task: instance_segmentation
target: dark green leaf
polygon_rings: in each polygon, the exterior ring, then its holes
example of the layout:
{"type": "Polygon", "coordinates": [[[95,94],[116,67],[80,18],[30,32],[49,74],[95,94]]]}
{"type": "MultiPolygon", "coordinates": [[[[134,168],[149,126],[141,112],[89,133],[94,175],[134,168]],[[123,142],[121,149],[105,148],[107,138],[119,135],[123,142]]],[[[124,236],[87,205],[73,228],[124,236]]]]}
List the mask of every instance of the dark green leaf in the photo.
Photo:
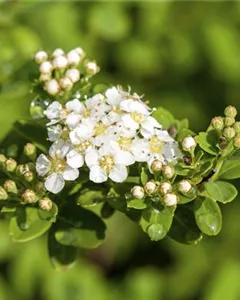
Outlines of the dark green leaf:
{"type": "Polygon", "coordinates": [[[109,218],[114,214],[115,210],[115,209],[110,206],[108,202],[104,202],[104,203],[101,209],[101,217],[105,219],[109,218]]]}
{"type": "Polygon", "coordinates": [[[103,188],[93,187],[90,188],[92,189],[86,189],[80,190],[80,194],[77,198],[76,200],[77,204],[87,207],[93,206],[103,201],[106,197],[106,194],[105,196],[104,192],[103,188]]]}
{"type": "Polygon", "coordinates": [[[216,145],[218,144],[218,139],[219,139],[216,131],[214,130],[207,132],[201,132],[197,137],[196,135],[196,140],[201,148],[208,153],[212,155],[217,155],[218,151],[218,149],[216,145]]]}

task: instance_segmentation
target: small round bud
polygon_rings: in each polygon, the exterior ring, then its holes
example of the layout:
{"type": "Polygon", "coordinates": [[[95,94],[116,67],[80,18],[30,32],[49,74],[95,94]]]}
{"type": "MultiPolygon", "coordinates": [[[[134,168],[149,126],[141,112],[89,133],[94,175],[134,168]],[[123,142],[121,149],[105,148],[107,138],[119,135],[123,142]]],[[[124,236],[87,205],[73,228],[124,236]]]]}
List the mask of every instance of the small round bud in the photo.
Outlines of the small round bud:
{"type": "Polygon", "coordinates": [[[35,190],[37,194],[41,195],[45,193],[46,191],[46,189],[43,182],[39,181],[35,186],[35,190]]]}
{"type": "Polygon", "coordinates": [[[14,159],[10,158],[6,160],[4,164],[6,171],[10,172],[14,172],[17,166],[17,163],[14,159]]]}
{"type": "Polygon", "coordinates": [[[160,193],[163,195],[164,195],[172,191],[172,187],[170,183],[168,182],[164,182],[160,184],[159,189],[160,193]]]}
{"type": "Polygon", "coordinates": [[[234,147],[236,148],[240,148],[240,136],[239,135],[235,137],[233,143],[234,147]]]}
{"type": "Polygon", "coordinates": [[[173,167],[169,165],[166,165],[164,166],[163,167],[162,173],[163,175],[166,179],[170,179],[174,176],[175,172],[174,168],[173,167]]]}
{"type": "Polygon", "coordinates": [[[233,127],[236,133],[240,133],[240,121],[239,121],[235,122],[235,123],[233,127]]]}
{"type": "Polygon", "coordinates": [[[230,117],[235,118],[237,114],[237,111],[235,107],[233,106],[229,106],[225,108],[224,113],[227,117],[230,117]]]}
{"type": "Polygon", "coordinates": [[[49,197],[45,197],[39,200],[39,205],[40,209],[44,210],[49,211],[52,209],[53,204],[51,200],[52,199],[47,198],[49,197]]]}
{"type": "Polygon", "coordinates": [[[194,150],[197,144],[194,138],[190,136],[189,136],[185,138],[184,138],[182,142],[182,146],[184,150],[189,152],[194,150]]]}
{"type": "Polygon", "coordinates": [[[78,69],[73,68],[68,70],[67,70],[66,75],[72,82],[73,83],[77,83],[75,82],[79,81],[80,77],[80,73],[78,69]]]}
{"type": "Polygon", "coordinates": [[[63,50],[59,48],[58,48],[54,50],[52,54],[53,56],[54,57],[61,56],[65,54],[63,50]]]}
{"type": "Polygon", "coordinates": [[[31,143],[27,143],[24,147],[24,154],[31,159],[33,159],[33,161],[36,157],[37,150],[35,145],[31,143]]]}
{"type": "Polygon", "coordinates": [[[0,166],[3,166],[5,162],[7,159],[5,155],[1,154],[0,155],[0,166]]]}
{"type": "Polygon", "coordinates": [[[39,68],[40,72],[40,73],[47,74],[51,73],[53,67],[51,63],[48,61],[46,61],[42,63],[39,68]]]}
{"type": "Polygon", "coordinates": [[[229,140],[231,140],[235,135],[235,130],[231,127],[227,127],[225,128],[224,128],[223,132],[223,136],[229,140]]]}
{"type": "Polygon", "coordinates": [[[95,62],[88,62],[86,65],[86,69],[87,73],[91,75],[95,75],[99,70],[99,68],[95,62]]]}
{"type": "Polygon", "coordinates": [[[54,79],[51,80],[46,82],[45,85],[45,89],[49,94],[54,96],[54,95],[58,94],[58,93],[60,89],[58,82],[54,79]]]}
{"type": "Polygon", "coordinates": [[[164,196],[163,201],[164,202],[166,206],[173,206],[177,204],[178,200],[178,199],[176,195],[171,193],[168,193],[164,196]]]}
{"type": "Polygon", "coordinates": [[[28,189],[23,192],[25,193],[23,193],[21,198],[23,202],[30,203],[35,203],[37,201],[37,197],[34,191],[29,189],[28,189]]]}
{"type": "Polygon", "coordinates": [[[144,185],[144,189],[147,194],[152,194],[156,191],[157,187],[156,183],[154,181],[150,181],[148,182],[144,185]]]}
{"type": "Polygon", "coordinates": [[[78,52],[79,51],[73,50],[71,50],[71,51],[67,53],[67,58],[69,65],[73,65],[75,66],[79,64],[81,60],[81,58],[78,52]]]}
{"type": "Polygon", "coordinates": [[[13,180],[9,180],[5,181],[5,182],[3,186],[5,190],[7,193],[18,194],[18,190],[16,184],[13,180]]]}
{"type": "Polygon", "coordinates": [[[41,73],[40,78],[39,76],[39,80],[45,82],[43,81],[47,81],[51,80],[51,73],[41,73]]]}
{"type": "Polygon", "coordinates": [[[192,185],[189,180],[181,180],[178,184],[178,189],[181,193],[185,194],[189,193],[192,189],[192,185]]]}
{"type": "Polygon", "coordinates": [[[68,61],[66,57],[64,56],[60,56],[62,55],[55,57],[53,61],[53,67],[56,69],[65,69],[67,67],[68,63],[68,61]]]}
{"type": "Polygon", "coordinates": [[[81,58],[85,55],[84,50],[82,48],[78,47],[76,48],[72,51],[76,51],[81,58]]]}
{"type": "Polygon", "coordinates": [[[219,117],[214,117],[211,122],[212,127],[217,130],[222,130],[224,126],[224,122],[222,117],[218,116],[219,117]]]}
{"type": "Polygon", "coordinates": [[[143,187],[139,186],[134,186],[131,190],[131,194],[132,194],[134,198],[139,199],[143,199],[144,197],[144,191],[143,187]]]}
{"type": "Polygon", "coordinates": [[[24,165],[22,164],[20,165],[18,165],[16,169],[16,174],[21,177],[22,175],[23,177],[25,173],[29,171],[29,169],[27,165],[25,163],[24,165]]]}
{"type": "Polygon", "coordinates": [[[24,176],[24,179],[28,182],[32,182],[35,178],[34,173],[30,171],[26,171],[23,176],[24,176]]]}
{"type": "Polygon", "coordinates": [[[35,54],[35,59],[36,63],[40,64],[47,60],[48,56],[46,52],[44,51],[40,51],[35,54]]]}
{"type": "Polygon", "coordinates": [[[0,200],[7,200],[8,196],[7,192],[5,190],[1,185],[0,188],[0,200]]]}
{"type": "Polygon", "coordinates": [[[69,77],[65,77],[61,78],[59,82],[61,87],[61,88],[65,89],[69,89],[72,88],[73,84],[69,77]]]}
{"type": "Polygon", "coordinates": [[[235,119],[232,117],[226,117],[224,121],[225,126],[228,127],[233,126],[235,122],[235,119]]]}
{"type": "Polygon", "coordinates": [[[161,171],[163,167],[163,163],[159,160],[154,160],[151,165],[151,168],[154,173],[158,173],[161,172],[161,171]]]}

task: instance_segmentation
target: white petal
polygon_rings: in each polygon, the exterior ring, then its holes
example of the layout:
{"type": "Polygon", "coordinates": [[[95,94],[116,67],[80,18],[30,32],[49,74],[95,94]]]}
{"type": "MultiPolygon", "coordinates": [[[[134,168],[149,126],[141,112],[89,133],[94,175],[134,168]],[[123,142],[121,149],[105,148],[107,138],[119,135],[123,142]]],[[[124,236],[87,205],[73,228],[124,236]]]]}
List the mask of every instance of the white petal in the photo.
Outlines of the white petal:
{"type": "Polygon", "coordinates": [[[45,116],[46,115],[48,119],[56,119],[60,118],[61,110],[62,110],[62,106],[58,101],[54,101],[54,102],[50,104],[47,108],[45,112],[45,116]]]}
{"type": "Polygon", "coordinates": [[[131,152],[132,152],[134,156],[136,161],[141,162],[146,162],[151,156],[148,141],[144,139],[136,139],[132,141],[131,152]]]}
{"type": "Polygon", "coordinates": [[[46,155],[42,154],[37,158],[36,163],[36,170],[39,176],[45,176],[49,171],[51,167],[51,163],[49,159],[48,159],[46,155]]]}
{"type": "Polygon", "coordinates": [[[85,159],[85,161],[88,167],[91,167],[95,165],[98,165],[98,161],[99,157],[98,151],[96,149],[92,149],[86,154],[85,159]]]}
{"type": "Polygon", "coordinates": [[[127,151],[119,151],[118,153],[117,151],[114,157],[114,160],[116,164],[122,164],[126,166],[127,166],[131,165],[135,163],[135,158],[133,154],[127,151]]]}
{"type": "Polygon", "coordinates": [[[66,104],[66,106],[67,110],[78,113],[83,111],[84,109],[85,108],[83,103],[77,99],[73,99],[75,100],[68,101],[66,104]]]}
{"type": "Polygon", "coordinates": [[[137,130],[139,128],[139,124],[135,121],[134,120],[130,115],[126,114],[122,116],[122,121],[124,126],[130,128],[134,129],[132,130],[137,130]]]}
{"type": "Polygon", "coordinates": [[[109,175],[110,179],[115,182],[122,182],[127,178],[128,174],[126,166],[119,164],[120,165],[115,165],[114,167],[111,171],[109,175]]]}
{"type": "Polygon", "coordinates": [[[49,140],[53,142],[59,139],[62,133],[62,129],[61,125],[57,124],[59,125],[49,127],[47,128],[48,132],[48,136],[49,140]]]}
{"type": "Polygon", "coordinates": [[[70,149],[70,144],[60,139],[61,140],[58,140],[52,144],[49,150],[49,153],[52,158],[60,158],[60,159],[65,157],[67,153],[70,149]]]}
{"type": "Polygon", "coordinates": [[[115,87],[108,89],[105,93],[105,94],[107,98],[107,102],[112,105],[119,105],[121,101],[122,101],[121,96],[117,88],[115,87]]]}
{"type": "Polygon", "coordinates": [[[69,166],[67,166],[64,171],[62,175],[64,179],[68,181],[72,181],[78,178],[79,176],[79,170],[74,168],[72,168],[69,166]]]}
{"type": "Polygon", "coordinates": [[[134,100],[130,99],[126,100],[125,100],[120,103],[120,108],[125,111],[128,112],[138,112],[144,115],[149,115],[149,109],[146,104],[145,104],[141,101],[134,100]]]}
{"type": "Polygon", "coordinates": [[[87,107],[87,108],[91,109],[95,107],[99,104],[103,103],[104,101],[104,96],[101,94],[97,94],[93,96],[93,97],[86,100],[85,103],[87,107]]]}
{"type": "Polygon", "coordinates": [[[164,142],[173,142],[174,140],[169,134],[167,130],[160,130],[156,129],[155,132],[155,133],[160,140],[164,142]]]}
{"type": "Polygon", "coordinates": [[[46,180],[44,184],[46,189],[51,192],[55,194],[59,193],[64,187],[65,183],[65,182],[61,174],[56,173],[52,173],[54,174],[49,175],[46,180]]]}
{"type": "Polygon", "coordinates": [[[81,116],[74,113],[70,114],[69,114],[66,119],[66,123],[70,128],[74,128],[78,125],[80,120],[81,120],[81,116]]]}
{"type": "Polygon", "coordinates": [[[90,168],[90,174],[89,176],[90,180],[96,183],[101,183],[107,181],[107,177],[108,179],[106,172],[99,166],[96,165],[90,168]]]}
{"type": "Polygon", "coordinates": [[[78,168],[82,167],[84,163],[84,159],[82,154],[79,153],[79,152],[74,149],[75,150],[72,150],[68,153],[66,157],[67,159],[67,163],[70,167],[74,168],[78,168]]]}

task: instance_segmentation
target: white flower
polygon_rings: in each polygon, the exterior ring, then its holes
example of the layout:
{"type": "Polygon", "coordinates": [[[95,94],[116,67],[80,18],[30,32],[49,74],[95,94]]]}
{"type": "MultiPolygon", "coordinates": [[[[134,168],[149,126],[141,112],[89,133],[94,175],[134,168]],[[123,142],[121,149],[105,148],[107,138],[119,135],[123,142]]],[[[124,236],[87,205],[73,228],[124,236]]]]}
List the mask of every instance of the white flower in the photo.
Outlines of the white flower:
{"type": "Polygon", "coordinates": [[[60,139],[61,136],[63,131],[61,125],[57,124],[57,125],[49,127],[47,127],[48,135],[48,139],[53,142],[59,139],[60,139]]]}
{"type": "Polygon", "coordinates": [[[62,49],[58,48],[54,50],[52,54],[55,58],[56,57],[59,56],[64,55],[64,51],[62,49]]]}
{"type": "Polygon", "coordinates": [[[41,63],[42,63],[47,60],[48,56],[46,52],[44,51],[40,51],[35,54],[35,59],[36,63],[40,64],[41,63]]]}
{"type": "Polygon", "coordinates": [[[65,56],[61,55],[57,56],[56,56],[53,61],[53,64],[54,68],[59,69],[65,69],[67,67],[68,63],[68,61],[65,56]]]}
{"type": "Polygon", "coordinates": [[[78,69],[72,68],[70,69],[68,69],[66,73],[66,75],[72,82],[73,83],[77,83],[75,82],[79,81],[80,77],[80,73],[78,69]]]}
{"type": "Polygon", "coordinates": [[[50,147],[49,152],[49,157],[43,154],[38,157],[36,163],[36,170],[39,176],[47,176],[44,183],[46,189],[51,192],[55,194],[59,193],[63,189],[65,184],[65,180],[71,181],[76,179],[79,175],[79,170],[75,167],[71,167],[68,163],[66,156],[70,149],[70,145],[62,140],[58,140],[50,147]]]}
{"type": "Polygon", "coordinates": [[[49,61],[45,61],[42,63],[41,64],[39,68],[40,72],[44,74],[49,73],[51,72],[53,67],[51,63],[49,61]]]}
{"type": "Polygon", "coordinates": [[[48,106],[44,113],[45,113],[46,117],[52,121],[46,125],[51,125],[56,123],[60,120],[62,112],[63,107],[62,106],[58,101],[54,101],[48,106]]]}
{"type": "Polygon", "coordinates": [[[93,149],[89,151],[86,155],[85,159],[86,163],[90,170],[90,180],[97,183],[101,183],[107,181],[108,177],[115,182],[122,182],[126,179],[128,174],[126,166],[131,164],[132,160],[127,156],[124,155],[123,151],[121,151],[117,148],[110,144],[106,146],[102,146],[99,150],[93,149]]]}
{"type": "Polygon", "coordinates": [[[94,134],[94,130],[95,124],[93,120],[88,118],[89,119],[83,119],[81,123],[79,123],[79,125],[71,131],[69,135],[71,140],[72,144],[77,145],[78,145],[84,141],[90,139],[94,134]]]}
{"type": "Polygon", "coordinates": [[[54,96],[55,95],[59,92],[60,88],[59,84],[58,83],[55,79],[52,79],[48,81],[45,84],[45,88],[46,90],[49,94],[54,96]]]}

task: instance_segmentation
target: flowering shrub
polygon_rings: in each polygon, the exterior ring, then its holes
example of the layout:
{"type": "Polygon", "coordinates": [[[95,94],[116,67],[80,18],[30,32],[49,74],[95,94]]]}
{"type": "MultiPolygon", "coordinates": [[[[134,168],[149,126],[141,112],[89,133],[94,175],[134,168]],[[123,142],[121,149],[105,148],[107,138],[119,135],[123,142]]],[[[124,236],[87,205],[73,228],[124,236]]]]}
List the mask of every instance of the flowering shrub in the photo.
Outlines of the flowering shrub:
{"type": "Polygon", "coordinates": [[[224,117],[215,117],[205,132],[196,134],[189,129],[187,120],[175,120],[171,113],[162,108],[150,108],[143,97],[119,86],[115,87],[93,84],[90,78],[100,70],[95,62],[89,61],[81,48],[76,48],[67,53],[58,48],[50,54],[40,50],[34,58],[39,67],[38,79],[34,82],[33,91],[36,95],[30,106],[30,111],[33,121],[23,120],[18,121],[2,143],[2,153],[0,157],[1,176],[0,199],[1,217],[10,219],[10,234],[15,242],[26,242],[48,232],[48,247],[53,263],[66,265],[71,263],[76,259],[79,248],[95,248],[104,241],[106,226],[103,220],[108,218],[117,210],[125,214],[132,220],[138,223],[151,240],[158,241],[167,236],[179,242],[187,244],[197,244],[204,235],[217,235],[222,227],[222,218],[219,202],[224,204],[233,200],[237,195],[237,189],[226,180],[240,178],[240,122],[234,120],[237,114],[235,107],[230,106],[225,109],[224,117]],[[23,147],[23,152],[13,146],[13,141],[23,147]]]}

